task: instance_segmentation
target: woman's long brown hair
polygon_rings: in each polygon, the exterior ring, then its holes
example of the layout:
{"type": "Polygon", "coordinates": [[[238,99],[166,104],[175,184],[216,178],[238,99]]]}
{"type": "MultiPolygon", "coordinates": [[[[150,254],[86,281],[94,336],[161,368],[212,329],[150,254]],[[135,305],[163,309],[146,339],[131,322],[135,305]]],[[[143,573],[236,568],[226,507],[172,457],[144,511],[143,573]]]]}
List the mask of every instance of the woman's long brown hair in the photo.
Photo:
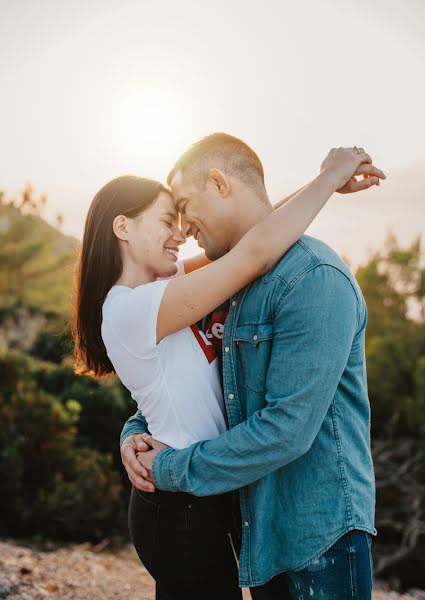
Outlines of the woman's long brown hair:
{"type": "Polygon", "coordinates": [[[75,370],[79,374],[85,374],[99,378],[114,372],[114,368],[108,357],[101,335],[102,307],[107,294],[122,273],[122,263],[118,241],[113,231],[113,222],[116,216],[121,215],[134,218],[152,205],[161,191],[168,191],[160,182],[135,176],[127,175],[116,178],[106,184],[95,196],[88,211],[81,249],[75,266],[71,318],[71,327],[74,344],[75,370]]]}

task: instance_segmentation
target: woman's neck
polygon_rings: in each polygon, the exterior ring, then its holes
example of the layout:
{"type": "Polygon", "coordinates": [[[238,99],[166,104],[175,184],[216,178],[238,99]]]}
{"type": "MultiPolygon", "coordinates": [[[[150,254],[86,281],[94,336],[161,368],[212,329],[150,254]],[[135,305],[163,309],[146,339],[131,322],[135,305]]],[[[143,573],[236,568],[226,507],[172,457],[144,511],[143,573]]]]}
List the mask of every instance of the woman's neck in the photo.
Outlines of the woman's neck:
{"type": "Polygon", "coordinates": [[[156,280],[156,275],[143,269],[136,265],[127,263],[123,265],[123,270],[120,276],[116,281],[115,285],[120,285],[132,288],[134,288],[144,284],[150,283],[156,280]]]}

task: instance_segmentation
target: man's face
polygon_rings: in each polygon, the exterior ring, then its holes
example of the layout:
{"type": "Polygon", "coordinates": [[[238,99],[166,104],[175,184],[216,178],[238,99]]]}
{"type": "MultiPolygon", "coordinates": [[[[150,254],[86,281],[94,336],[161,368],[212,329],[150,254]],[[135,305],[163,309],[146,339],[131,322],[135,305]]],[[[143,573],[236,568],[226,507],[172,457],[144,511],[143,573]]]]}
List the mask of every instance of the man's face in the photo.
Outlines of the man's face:
{"type": "Polygon", "coordinates": [[[230,197],[223,198],[212,182],[208,182],[201,188],[178,170],[171,183],[171,189],[177,209],[181,212],[181,231],[186,237],[193,236],[200,247],[204,249],[208,259],[215,260],[221,257],[229,251],[232,232],[233,203],[230,197]]]}

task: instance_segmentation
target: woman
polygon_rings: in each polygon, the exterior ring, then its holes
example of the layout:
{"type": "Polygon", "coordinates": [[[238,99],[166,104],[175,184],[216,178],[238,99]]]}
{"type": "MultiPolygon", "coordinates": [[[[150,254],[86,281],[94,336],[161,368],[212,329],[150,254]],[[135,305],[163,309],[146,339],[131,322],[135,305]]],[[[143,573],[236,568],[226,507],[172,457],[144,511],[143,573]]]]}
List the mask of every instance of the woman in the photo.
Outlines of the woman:
{"type": "MultiPolygon", "coordinates": [[[[301,236],[334,191],[342,187],[354,173],[364,157],[353,151],[341,149],[330,153],[322,166],[322,174],[293,201],[276,210],[247,232],[227,254],[203,268],[178,277],[177,256],[178,248],[185,240],[178,226],[178,216],[171,193],[158,182],[133,176],[121,177],[110,182],[95,196],[88,213],[77,275],[74,320],[75,353],[79,370],[100,377],[115,372],[130,391],[146,419],[153,437],[170,446],[182,449],[199,440],[212,439],[225,431],[226,425],[218,364],[218,360],[207,360],[196,338],[200,334],[194,324],[242,288],[268,271],[301,236]]],[[[175,494],[158,491],[150,495],[133,487],[129,511],[129,524],[133,542],[143,563],[157,582],[157,598],[174,600],[178,598],[200,598],[241,599],[236,564],[228,538],[230,510],[228,495],[198,498],[182,493],[175,494]]]]}

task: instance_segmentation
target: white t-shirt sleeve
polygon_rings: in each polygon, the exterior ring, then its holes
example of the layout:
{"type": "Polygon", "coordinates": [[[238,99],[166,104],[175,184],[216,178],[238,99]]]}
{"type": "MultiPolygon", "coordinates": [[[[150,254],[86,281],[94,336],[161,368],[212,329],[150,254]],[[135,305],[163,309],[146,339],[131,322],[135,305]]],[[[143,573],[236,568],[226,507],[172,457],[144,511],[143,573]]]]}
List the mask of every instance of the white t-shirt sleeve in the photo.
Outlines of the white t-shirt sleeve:
{"type": "Polygon", "coordinates": [[[141,358],[150,356],[157,349],[156,334],[158,313],[165,290],[169,282],[169,279],[141,285],[126,293],[121,294],[112,300],[109,317],[111,326],[117,338],[128,351],[134,355],[141,358]]]}

